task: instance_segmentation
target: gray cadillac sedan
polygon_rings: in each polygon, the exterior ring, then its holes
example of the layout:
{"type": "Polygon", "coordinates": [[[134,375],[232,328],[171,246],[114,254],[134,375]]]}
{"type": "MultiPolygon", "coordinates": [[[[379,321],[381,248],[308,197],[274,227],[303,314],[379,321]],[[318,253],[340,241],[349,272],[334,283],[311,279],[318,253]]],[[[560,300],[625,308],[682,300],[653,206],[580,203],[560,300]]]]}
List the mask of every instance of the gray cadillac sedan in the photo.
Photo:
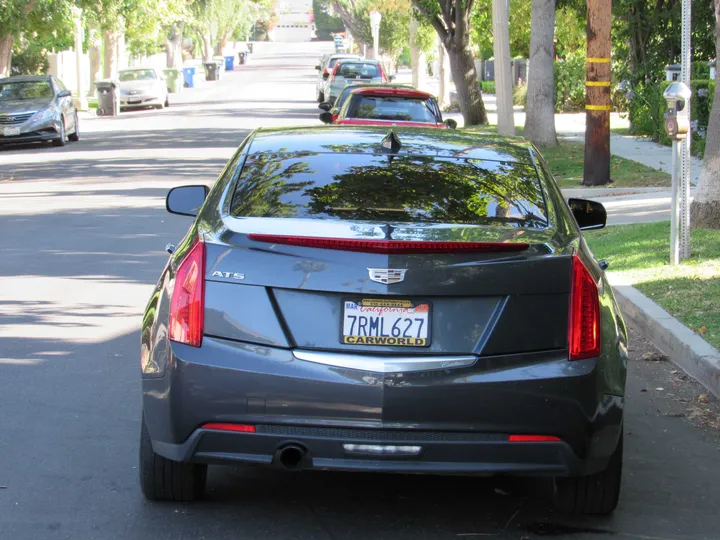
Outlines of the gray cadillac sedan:
{"type": "Polygon", "coordinates": [[[0,79],[0,144],[45,141],[51,141],[56,146],[64,146],[68,140],[77,142],[81,136],[77,113],[70,91],[66,89],[60,80],[50,76],[17,76],[0,79]]]}
{"type": "Polygon", "coordinates": [[[543,475],[553,478],[555,504],[565,511],[607,515],[618,502],[622,462],[623,418],[627,352],[625,327],[601,262],[591,254],[580,230],[604,227],[607,214],[600,204],[576,198],[566,202],[536,148],[522,139],[482,136],[448,130],[323,127],[255,131],[243,142],[213,187],[187,186],[171,189],[166,202],[169,212],[197,217],[183,240],[173,251],[147,306],[143,322],[141,352],[143,411],[140,446],[140,481],[148,499],[192,500],[203,492],[208,464],[249,463],[293,469],[484,475],[543,475]]]}

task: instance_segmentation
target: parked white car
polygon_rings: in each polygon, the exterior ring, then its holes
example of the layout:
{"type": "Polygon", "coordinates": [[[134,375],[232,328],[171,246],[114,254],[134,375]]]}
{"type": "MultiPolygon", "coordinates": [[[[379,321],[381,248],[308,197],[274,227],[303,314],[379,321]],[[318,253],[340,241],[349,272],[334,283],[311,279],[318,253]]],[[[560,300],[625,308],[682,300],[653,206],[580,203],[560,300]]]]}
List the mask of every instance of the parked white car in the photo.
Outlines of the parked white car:
{"type": "Polygon", "coordinates": [[[120,109],[148,107],[154,107],[160,109],[169,106],[167,83],[164,76],[157,70],[151,67],[124,68],[118,72],[118,77],[120,89],[120,109]]]}
{"type": "Polygon", "coordinates": [[[331,53],[321,56],[319,63],[314,67],[318,72],[316,84],[316,98],[318,102],[326,101],[326,97],[324,93],[324,89],[328,78],[338,60],[345,59],[360,59],[363,57],[357,54],[337,53],[331,53]]]}
{"type": "Polygon", "coordinates": [[[391,82],[396,77],[387,75],[383,66],[379,61],[375,60],[339,59],[335,64],[333,70],[326,76],[322,75],[326,82],[323,92],[323,96],[327,102],[333,104],[342,90],[346,85],[358,83],[364,83],[381,84],[391,82]]]}

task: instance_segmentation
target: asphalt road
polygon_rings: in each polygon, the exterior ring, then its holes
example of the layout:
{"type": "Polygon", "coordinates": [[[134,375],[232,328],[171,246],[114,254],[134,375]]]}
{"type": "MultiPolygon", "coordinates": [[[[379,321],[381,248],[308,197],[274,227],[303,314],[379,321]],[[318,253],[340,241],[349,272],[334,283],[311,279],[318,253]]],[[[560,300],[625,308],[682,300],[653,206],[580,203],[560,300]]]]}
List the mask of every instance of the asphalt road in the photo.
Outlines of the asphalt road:
{"type": "Polygon", "coordinates": [[[192,505],[146,503],[140,494],[137,481],[137,447],[140,415],[139,332],[140,314],[167,256],[163,245],[179,240],[191,222],[164,212],[163,197],[168,188],[181,184],[212,182],[249,129],[263,125],[316,123],[313,66],[319,52],[313,44],[261,49],[246,65],[217,82],[178,95],[169,110],[130,113],[116,119],[94,119],[83,122],[83,139],[64,148],[38,147],[0,149],[0,540],[52,539],[394,539],[504,538],[516,540],[554,537],[571,540],[613,537],[652,540],[719,539],[720,447],[716,403],[705,404],[704,391],[667,362],[644,361],[640,356],[652,348],[633,334],[626,424],[625,473],[621,506],[611,519],[578,519],[553,513],[548,506],[545,481],[321,473],[289,473],[253,468],[211,468],[208,499],[192,505]]]}

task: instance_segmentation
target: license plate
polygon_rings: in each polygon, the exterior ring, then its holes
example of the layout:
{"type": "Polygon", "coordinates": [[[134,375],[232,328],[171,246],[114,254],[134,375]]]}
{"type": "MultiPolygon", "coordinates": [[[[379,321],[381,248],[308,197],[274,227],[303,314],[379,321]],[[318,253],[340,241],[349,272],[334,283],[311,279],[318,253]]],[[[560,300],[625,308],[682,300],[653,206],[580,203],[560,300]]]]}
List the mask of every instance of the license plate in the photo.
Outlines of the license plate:
{"type": "Polygon", "coordinates": [[[20,128],[18,127],[5,127],[3,131],[4,135],[9,137],[12,136],[19,136],[20,134],[20,128]]]}
{"type": "Polygon", "coordinates": [[[127,103],[134,104],[140,103],[140,98],[129,98],[127,103]]]}
{"type": "Polygon", "coordinates": [[[358,345],[377,345],[423,347],[430,345],[430,323],[431,305],[427,303],[417,303],[410,300],[396,299],[368,299],[343,300],[342,331],[341,342],[345,344],[358,345]]]}

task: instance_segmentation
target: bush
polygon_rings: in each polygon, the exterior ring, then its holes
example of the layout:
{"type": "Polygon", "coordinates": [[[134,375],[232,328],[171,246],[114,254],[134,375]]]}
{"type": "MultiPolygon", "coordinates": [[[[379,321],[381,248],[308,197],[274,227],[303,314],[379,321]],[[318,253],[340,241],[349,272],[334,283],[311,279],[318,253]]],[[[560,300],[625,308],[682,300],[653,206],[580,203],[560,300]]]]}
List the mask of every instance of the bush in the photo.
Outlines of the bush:
{"type": "Polygon", "coordinates": [[[23,46],[16,42],[12,56],[11,75],[39,75],[47,73],[49,66],[46,50],[37,44],[28,43],[23,46]]]}
{"type": "Polygon", "coordinates": [[[409,47],[405,47],[402,51],[397,60],[397,67],[411,67],[411,56],[409,47]]]}
{"type": "Polygon", "coordinates": [[[513,104],[517,106],[525,106],[527,101],[527,85],[525,82],[514,87],[513,94],[513,104]]]}
{"type": "Polygon", "coordinates": [[[490,94],[496,94],[495,81],[480,81],[481,90],[483,93],[490,94]]]}
{"type": "MultiPolygon", "coordinates": [[[[632,134],[648,136],[653,140],[669,146],[671,142],[665,133],[664,122],[664,115],[667,110],[663,94],[670,82],[662,81],[661,83],[638,87],[628,93],[631,130],[632,134]]],[[[691,104],[692,140],[691,148],[694,155],[703,156],[705,147],[705,140],[715,88],[715,80],[692,80],[691,85],[693,96],[691,104]]]]}
{"type": "Polygon", "coordinates": [[[585,101],[586,60],[584,55],[569,56],[564,60],[555,62],[556,97],[555,106],[557,112],[564,112],[580,110],[584,109],[585,101]]]}

